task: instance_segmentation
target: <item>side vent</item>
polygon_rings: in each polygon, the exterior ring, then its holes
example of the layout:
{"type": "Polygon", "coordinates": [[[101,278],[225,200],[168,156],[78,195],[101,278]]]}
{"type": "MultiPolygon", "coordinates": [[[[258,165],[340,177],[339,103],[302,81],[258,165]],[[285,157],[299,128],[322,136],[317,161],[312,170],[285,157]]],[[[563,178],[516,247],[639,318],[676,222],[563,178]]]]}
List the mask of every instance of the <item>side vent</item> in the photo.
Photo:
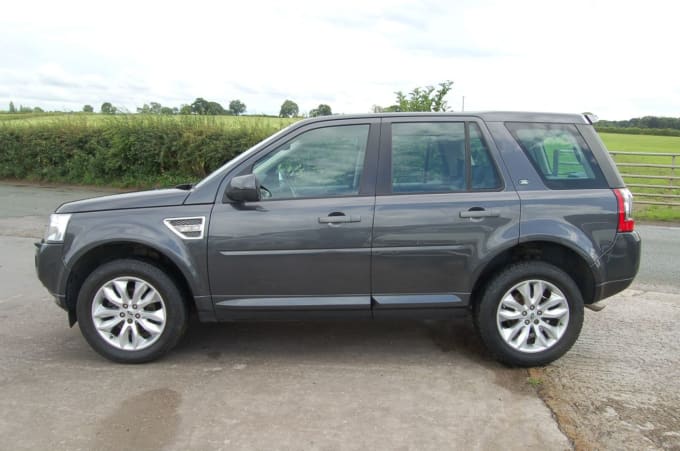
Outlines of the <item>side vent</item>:
{"type": "Polygon", "coordinates": [[[184,239],[202,239],[204,234],[205,217],[199,217],[171,218],[164,219],[164,224],[174,233],[184,239]]]}

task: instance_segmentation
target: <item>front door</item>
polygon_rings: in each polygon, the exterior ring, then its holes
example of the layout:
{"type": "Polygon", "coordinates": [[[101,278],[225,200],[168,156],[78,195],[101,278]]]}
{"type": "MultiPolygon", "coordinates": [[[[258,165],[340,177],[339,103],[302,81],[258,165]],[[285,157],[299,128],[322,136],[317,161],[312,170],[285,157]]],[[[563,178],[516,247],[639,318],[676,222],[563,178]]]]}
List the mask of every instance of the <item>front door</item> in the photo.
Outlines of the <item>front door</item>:
{"type": "Polygon", "coordinates": [[[284,142],[261,154],[247,169],[256,175],[263,187],[263,198],[260,202],[235,203],[218,199],[213,210],[209,227],[208,259],[211,289],[218,319],[295,318],[322,314],[370,317],[370,251],[374,204],[374,188],[377,154],[378,120],[369,119],[361,121],[329,121],[304,128],[284,142]]]}
{"type": "Polygon", "coordinates": [[[409,317],[414,315],[438,317],[456,307],[467,305],[475,272],[493,253],[517,243],[519,235],[520,200],[512,185],[505,187],[497,153],[485,136],[482,123],[474,119],[426,118],[392,118],[384,120],[381,141],[379,184],[376,201],[373,241],[372,289],[375,317],[401,315],[409,317]]]}

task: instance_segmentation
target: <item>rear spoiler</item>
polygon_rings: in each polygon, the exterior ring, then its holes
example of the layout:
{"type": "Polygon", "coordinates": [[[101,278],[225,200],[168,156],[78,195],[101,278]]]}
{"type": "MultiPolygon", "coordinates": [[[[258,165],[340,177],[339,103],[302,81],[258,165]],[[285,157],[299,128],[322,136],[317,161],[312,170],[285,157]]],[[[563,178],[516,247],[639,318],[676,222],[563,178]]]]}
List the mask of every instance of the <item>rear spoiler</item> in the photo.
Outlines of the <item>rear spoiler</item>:
{"type": "Polygon", "coordinates": [[[587,124],[593,125],[599,121],[599,120],[598,116],[592,113],[583,113],[583,116],[587,124]]]}

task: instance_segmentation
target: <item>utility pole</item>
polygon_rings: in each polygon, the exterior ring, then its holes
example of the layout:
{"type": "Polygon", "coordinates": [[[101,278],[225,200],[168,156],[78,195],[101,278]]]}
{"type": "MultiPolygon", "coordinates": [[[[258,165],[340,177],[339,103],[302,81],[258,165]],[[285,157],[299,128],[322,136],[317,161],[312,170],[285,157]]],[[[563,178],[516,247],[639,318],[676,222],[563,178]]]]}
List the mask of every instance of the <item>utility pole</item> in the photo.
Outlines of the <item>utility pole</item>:
{"type": "Polygon", "coordinates": [[[462,96],[462,106],[461,111],[464,112],[465,104],[465,96],[462,96]]]}

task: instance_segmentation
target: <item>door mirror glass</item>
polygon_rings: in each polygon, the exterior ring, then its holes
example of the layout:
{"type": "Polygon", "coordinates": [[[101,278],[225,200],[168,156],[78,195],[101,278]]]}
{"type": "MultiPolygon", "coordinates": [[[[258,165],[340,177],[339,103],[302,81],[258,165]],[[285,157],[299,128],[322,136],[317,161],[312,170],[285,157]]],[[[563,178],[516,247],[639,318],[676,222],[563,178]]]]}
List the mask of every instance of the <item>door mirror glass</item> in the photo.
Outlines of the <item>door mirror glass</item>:
{"type": "Polygon", "coordinates": [[[260,182],[258,180],[257,175],[252,174],[245,175],[234,177],[229,181],[225,194],[228,199],[238,202],[256,202],[261,200],[260,182]]]}

